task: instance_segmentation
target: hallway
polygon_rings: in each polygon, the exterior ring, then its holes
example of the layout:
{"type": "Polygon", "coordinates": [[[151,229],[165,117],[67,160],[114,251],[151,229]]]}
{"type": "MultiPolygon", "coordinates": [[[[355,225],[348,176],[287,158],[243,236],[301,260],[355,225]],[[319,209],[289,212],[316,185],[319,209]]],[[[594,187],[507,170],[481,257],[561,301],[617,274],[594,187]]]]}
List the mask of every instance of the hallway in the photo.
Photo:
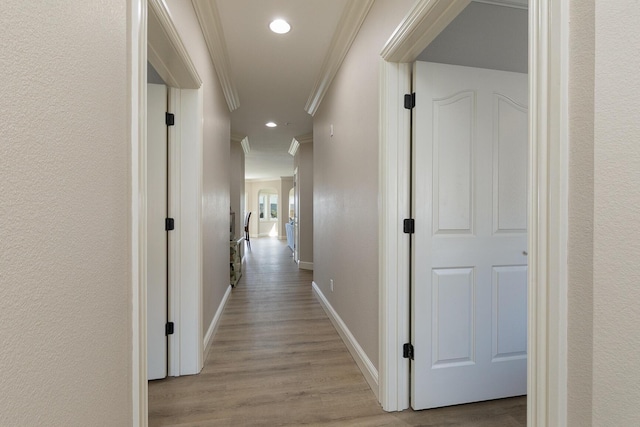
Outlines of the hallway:
{"type": "Polygon", "coordinates": [[[285,242],[270,238],[252,239],[252,251],[247,253],[242,278],[229,299],[201,374],[150,382],[149,387],[149,426],[271,426],[286,425],[431,426],[442,425],[455,426],[518,427],[526,425],[526,398],[522,397],[435,410],[416,412],[387,413],[383,411],[331,323],[313,294],[311,286],[312,272],[298,269],[285,242]]]}

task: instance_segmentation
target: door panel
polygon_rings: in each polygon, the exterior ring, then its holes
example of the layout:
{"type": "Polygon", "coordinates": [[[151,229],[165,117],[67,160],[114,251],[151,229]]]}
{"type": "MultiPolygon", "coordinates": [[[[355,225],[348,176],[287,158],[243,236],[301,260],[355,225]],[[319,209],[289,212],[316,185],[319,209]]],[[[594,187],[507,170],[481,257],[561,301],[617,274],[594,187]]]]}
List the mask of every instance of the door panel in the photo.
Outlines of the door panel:
{"type": "Polygon", "coordinates": [[[416,105],[414,112],[414,138],[413,215],[416,221],[413,249],[412,294],[412,339],[415,359],[412,363],[412,405],[415,410],[526,394],[526,336],[527,288],[526,278],[527,122],[527,75],[456,66],[417,62],[414,71],[416,105]]]}
{"type": "Polygon", "coordinates": [[[165,228],[165,219],[167,215],[167,128],[165,122],[165,114],[167,110],[167,89],[165,85],[148,84],[147,89],[147,354],[148,380],[158,379],[167,377],[167,338],[165,334],[165,327],[167,320],[167,234],[165,228]]]}

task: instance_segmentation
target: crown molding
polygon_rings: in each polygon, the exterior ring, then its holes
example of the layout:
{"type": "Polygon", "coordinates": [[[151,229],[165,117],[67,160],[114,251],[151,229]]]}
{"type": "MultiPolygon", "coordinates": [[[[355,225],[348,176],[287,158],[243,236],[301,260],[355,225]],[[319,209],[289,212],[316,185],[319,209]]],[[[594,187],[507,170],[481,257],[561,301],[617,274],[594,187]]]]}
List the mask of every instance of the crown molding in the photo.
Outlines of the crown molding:
{"type": "Polygon", "coordinates": [[[528,10],[528,0],[472,0],[478,3],[483,3],[497,6],[508,7],[519,9],[528,10]]]}
{"type": "Polygon", "coordinates": [[[249,137],[244,135],[232,132],[231,135],[231,142],[234,143],[240,143],[241,145],[245,155],[249,153],[250,152],[249,137]]]}
{"type": "Polygon", "coordinates": [[[382,58],[386,61],[402,63],[413,62],[417,57],[464,8],[469,4],[472,0],[419,0],[387,42],[381,53],[382,58]]]}
{"type": "Polygon", "coordinates": [[[166,83],[170,86],[188,89],[197,89],[201,87],[202,81],[174,24],[170,14],[163,0],[148,0],[148,37],[147,52],[148,60],[166,83]]]}
{"type": "Polygon", "coordinates": [[[313,141],[313,133],[303,135],[294,137],[292,140],[288,153],[293,156],[295,156],[301,144],[305,144],[312,143],[313,141]]]}
{"type": "Polygon", "coordinates": [[[250,150],[249,138],[248,137],[244,137],[240,142],[242,147],[245,154],[245,155],[249,154],[250,150]]]}
{"type": "Polygon", "coordinates": [[[375,0],[349,0],[344,10],[334,34],[321,68],[321,70],[305,107],[305,111],[313,116],[319,107],[321,102],[361,27],[364,20],[375,0]]]}
{"type": "Polygon", "coordinates": [[[299,141],[295,138],[293,138],[289,149],[288,152],[291,156],[295,156],[298,150],[300,145],[299,141]]]}
{"type": "Polygon", "coordinates": [[[208,48],[211,59],[221,85],[229,110],[233,111],[240,107],[240,103],[239,98],[235,84],[232,78],[231,67],[219,13],[214,0],[191,0],[208,48]]]}

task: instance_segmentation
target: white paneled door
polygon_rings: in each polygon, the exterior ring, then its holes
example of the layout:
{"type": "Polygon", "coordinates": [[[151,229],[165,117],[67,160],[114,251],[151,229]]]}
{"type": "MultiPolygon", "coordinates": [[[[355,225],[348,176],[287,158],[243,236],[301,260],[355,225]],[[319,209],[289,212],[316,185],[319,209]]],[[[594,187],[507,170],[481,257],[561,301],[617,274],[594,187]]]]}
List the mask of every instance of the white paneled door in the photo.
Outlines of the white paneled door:
{"type": "Polygon", "coordinates": [[[167,129],[165,117],[167,109],[167,89],[165,85],[148,84],[147,89],[147,266],[147,364],[149,380],[164,378],[167,376],[167,340],[165,326],[167,322],[167,233],[165,229],[165,220],[167,216],[167,129]]]}
{"type": "Polygon", "coordinates": [[[422,62],[416,62],[414,72],[416,103],[413,119],[414,144],[413,203],[415,226],[412,260],[412,340],[414,351],[411,372],[413,409],[424,409],[526,394],[527,346],[527,157],[528,149],[527,76],[523,74],[422,62]]]}

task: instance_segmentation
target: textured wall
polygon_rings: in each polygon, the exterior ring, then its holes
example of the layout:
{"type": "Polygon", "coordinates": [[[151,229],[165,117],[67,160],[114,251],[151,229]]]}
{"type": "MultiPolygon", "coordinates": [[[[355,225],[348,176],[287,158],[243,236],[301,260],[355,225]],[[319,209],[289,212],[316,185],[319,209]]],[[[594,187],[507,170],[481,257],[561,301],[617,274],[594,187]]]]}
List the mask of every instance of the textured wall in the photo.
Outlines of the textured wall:
{"type": "Polygon", "coordinates": [[[4,0],[0,9],[0,25],[3,40],[0,49],[0,74],[4,79],[0,107],[4,122],[0,140],[0,337],[0,425],[5,426],[116,426],[131,424],[131,305],[129,217],[130,211],[127,69],[127,2],[122,0],[46,2],[31,3],[18,0],[4,0]]]}
{"type": "Polygon", "coordinates": [[[194,10],[190,2],[182,0],[166,0],[175,25],[203,82],[204,100],[204,151],[203,168],[204,172],[203,193],[203,252],[204,260],[203,283],[203,335],[206,333],[229,285],[229,274],[228,257],[230,189],[230,115],[212,63],[194,10]]]}
{"type": "Polygon", "coordinates": [[[374,4],[314,118],[314,280],[344,321],[374,365],[378,366],[378,151],[379,63],[381,49],[413,4],[414,0],[378,0],[374,4]],[[334,292],[330,291],[329,280],[335,279],[334,292]],[[334,137],[330,136],[330,124],[334,125],[334,137]]]}
{"type": "Polygon", "coordinates": [[[593,424],[597,426],[640,426],[640,358],[640,230],[640,86],[637,81],[640,68],[640,8],[637,0],[618,0],[614,2],[596,1],[595,12],[595,50],[594,207],[594,224],[593,269],[594,273],[593,346],[593,424]]]}
{"type": "Polygon", "coordinates": [[[594,42],[594,0],[577,0],[571,2],[570,51],[570,140],[569,199],[568,316],[568,394],[567,398],[568,410],[568,426],[587,427],[592,425],[592,395],[593,317],[593,250],[594,178],[593,174],[594,126],[594,42]]]}

